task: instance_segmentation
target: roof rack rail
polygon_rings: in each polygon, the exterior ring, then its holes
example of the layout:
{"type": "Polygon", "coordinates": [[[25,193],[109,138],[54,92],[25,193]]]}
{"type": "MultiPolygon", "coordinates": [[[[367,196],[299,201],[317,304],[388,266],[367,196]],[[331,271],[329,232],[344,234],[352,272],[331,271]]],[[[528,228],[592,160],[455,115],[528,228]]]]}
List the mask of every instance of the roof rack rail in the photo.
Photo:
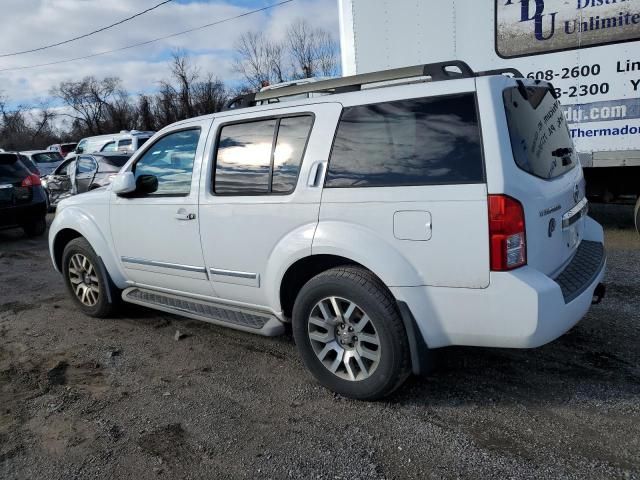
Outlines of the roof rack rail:
{"type": "Polygon", "coordinates": [[[466,62],[455,60],[451,61],[441,62],[369,73],[295,85],[269,89],[258,92],[241,95],[234,98],[227,104],[226,109],[235,109],[255,106],[260,102],[264,102],[290,96],[314,93],[336,94],[361,90],[364,85],[425,77],[429,77],[431,81],[440,81],[481,76],[507,74],[517,77],[523,77],[517,69],[507,68],[475,73],[466,62]]]}

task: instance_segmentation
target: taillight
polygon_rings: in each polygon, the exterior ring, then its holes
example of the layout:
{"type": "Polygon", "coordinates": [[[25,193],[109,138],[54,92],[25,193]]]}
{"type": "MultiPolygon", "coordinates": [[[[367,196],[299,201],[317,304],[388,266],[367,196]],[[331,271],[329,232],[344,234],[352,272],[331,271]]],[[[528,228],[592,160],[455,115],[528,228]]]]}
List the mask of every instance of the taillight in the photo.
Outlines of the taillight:
{"type": "Polygon", "coordinates": [[[520,202],[506,195],[489,195],[488,201],[489,205],[490,262],[492,271],[507,271],[517,268],[526,264],[526,233],[524,211],[520,202]]]}
{"type": "Polygon", "coordinates": [[[31,174],[28,176],[22,181],[21,186],[26,187],[38,186],[41,185],[41,180],[39,176],[35,174],[31,174]]]}

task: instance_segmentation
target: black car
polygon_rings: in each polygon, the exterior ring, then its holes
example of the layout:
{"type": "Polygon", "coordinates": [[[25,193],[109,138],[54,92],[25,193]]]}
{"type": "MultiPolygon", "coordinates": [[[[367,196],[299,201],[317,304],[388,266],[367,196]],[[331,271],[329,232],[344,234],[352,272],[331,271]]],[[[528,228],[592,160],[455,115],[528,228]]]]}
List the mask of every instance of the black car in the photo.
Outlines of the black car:
{"type": "Polygon", "coordinates": [[[0,153],[0,228],[15,227],[22,227],[27,235],[32,236],[42,235],[46,230],[47,197],[41,183],[40,177],[29,169],[19,155],[12,153],[0,153]]]}

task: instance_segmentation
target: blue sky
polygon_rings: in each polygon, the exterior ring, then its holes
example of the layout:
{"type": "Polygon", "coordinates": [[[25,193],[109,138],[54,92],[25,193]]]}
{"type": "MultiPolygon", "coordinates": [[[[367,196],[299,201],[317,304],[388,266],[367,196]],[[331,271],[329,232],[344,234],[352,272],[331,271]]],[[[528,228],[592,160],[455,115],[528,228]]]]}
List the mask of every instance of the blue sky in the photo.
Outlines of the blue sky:
{"type": "MultiPolygon", "coordinates": [[[[295,0],[289,4],[196,32],[137,48],[80,61],[24,70],[14,68],[58,61],[114,49],[192,28],[276,3],[280,0],[175,0],[145,15],[119,26],[83,40],[39,52],[10,57],[0,58],[0,70],[13,69],[0,72],[0,92],[8,98],[11,104],[35,104],[47,98],[52,87],[65,80],[79,79],[86,75],[121,77],[127,90],[133,93],[147,92],[156,89],[159,81],[168,76],[167,61],[175,49],[185,49],[204,73],[210,71],[230,83],[238,80],[232,69],[234,44],[242,33],[249,31],[261,31],[272,38],[281,38],[288,24],[298,18],[305,18],[313,25],[338,34],[337,0],[295,0]]],[[[66,40],[120,20],[157,4],[162,0],[2,0],[3,27],[0,31],[0,54],[23,50],[66,40]]]]}

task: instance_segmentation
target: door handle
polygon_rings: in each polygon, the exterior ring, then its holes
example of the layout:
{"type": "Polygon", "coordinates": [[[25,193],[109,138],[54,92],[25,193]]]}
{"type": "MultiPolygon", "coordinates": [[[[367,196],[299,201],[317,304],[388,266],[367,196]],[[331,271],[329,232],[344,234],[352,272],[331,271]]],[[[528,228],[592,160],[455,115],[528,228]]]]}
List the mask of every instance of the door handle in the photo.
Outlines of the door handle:
{"type": "Polygon", "coordinates": [[[324,168],[325,162],[319,161],[312,164],[308,181],[308,186],[315,187],[319,186],[320,181],[324,172],[324,168]]]}
{"type": "Polygon", "coordinates": [[[196,218],[196,214],[192,213],[188,213],[180,211],[175,214],[175,218],[178,220],[184,221],[195,220],[196,218]]]}

